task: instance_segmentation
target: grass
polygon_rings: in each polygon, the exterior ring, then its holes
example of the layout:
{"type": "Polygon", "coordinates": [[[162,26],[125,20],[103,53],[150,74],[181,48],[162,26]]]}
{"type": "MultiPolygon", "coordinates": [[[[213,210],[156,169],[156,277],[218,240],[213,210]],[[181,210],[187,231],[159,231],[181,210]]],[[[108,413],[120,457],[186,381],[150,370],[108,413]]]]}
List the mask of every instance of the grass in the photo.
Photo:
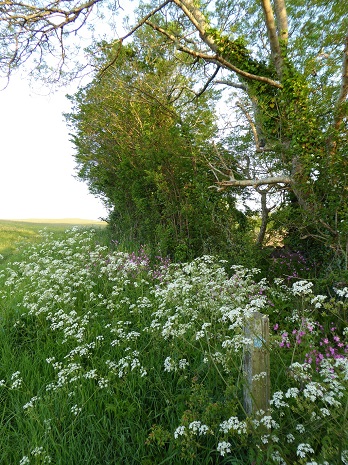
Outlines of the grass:
{"type": "Polygon", "coordinates": [[[85,226],[103,227],[106,223],[89,220],[73,219],[30,219],[26,220],[0,220],[0,254],[6,257],[8,257],[20,249],[24,243],[29,243],[37,241],[40,239],[40,231],[46,228],[58,235],[62,233],[70,226],[70,227],[74,225],[85,226]]]}
{"type": "Polygon", "coordinates": [[[347,308],[348,290],[342,290],[335,300],[313,295],[310,284],[301,281],[290,289],[280,282],[271,284],[257,276],[257,272],[237,266],[228,274],[223,264],[210,257],[202,257],[189,263],[171,264],[160,258],[152,261],[144,248],[127,252],[120,247],[110,250],[103,232],[79,227],[64,231],[49,227],[40,237],[27,235],[26,243],[5,260],[0,260],[0,464],[115,465],[278,464],[346,464],[348,460],[347,416],[348,348],[347,308]],[[243,391],[246,385],[242,368],[243,352],[250,342],[244,338],[244,324],[255,309],[268,315],[271,323],[270,345],[272,394],[270,411],[247,415],[243,403],[243,391]]]}

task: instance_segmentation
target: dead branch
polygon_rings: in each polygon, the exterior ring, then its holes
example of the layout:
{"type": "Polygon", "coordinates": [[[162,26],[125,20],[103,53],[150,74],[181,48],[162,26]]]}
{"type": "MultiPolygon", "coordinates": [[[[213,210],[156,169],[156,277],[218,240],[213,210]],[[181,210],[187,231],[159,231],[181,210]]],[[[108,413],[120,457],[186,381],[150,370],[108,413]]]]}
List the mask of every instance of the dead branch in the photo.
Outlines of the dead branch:
{"type": "Polygon", "coordinates": [[[247,87],[243,84],[234,82],[227,80],[216,80],[215,79],[214,84],[219,85],[219,84],[228,86],[241,89],[245,91],[247,91],[247,87]]]}
{"type": "Polygon", "coordinates": [[[288,185],[293,183],[293,179],[287,176],[276,176],[272,177],[267,177],[259,179],[249,179],[237,180],[233,177],[225,181],[219,181],[216,183],[218,186],[218,190],[223,190],[228,187],[252,187],[256,188],[263,185],[270,185],[283,184],[288,185]]]}

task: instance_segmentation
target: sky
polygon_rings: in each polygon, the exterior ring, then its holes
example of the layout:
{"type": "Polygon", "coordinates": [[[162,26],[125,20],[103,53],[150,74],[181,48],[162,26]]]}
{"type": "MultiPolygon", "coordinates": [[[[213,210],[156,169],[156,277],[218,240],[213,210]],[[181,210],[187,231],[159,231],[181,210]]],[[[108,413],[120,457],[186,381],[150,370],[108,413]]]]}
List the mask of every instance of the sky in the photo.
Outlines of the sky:
{"type": "Polygon", "coordinates": [[[74,151],[62,113],[69,110],[69,102],[64,96],[68,93],[74,93],[74,89],[64,88],[52,94],[45,90],[37,91],[32,90],[26,81],[14,76],[6,89],[0,92],[0,219],[21,219],[38,218],[47,219],[76,218],[97,220],[108,215],[101,201],[89,194],[86,184],[76,179],[74,170],[75,164],[73,157],[74,151]]]}

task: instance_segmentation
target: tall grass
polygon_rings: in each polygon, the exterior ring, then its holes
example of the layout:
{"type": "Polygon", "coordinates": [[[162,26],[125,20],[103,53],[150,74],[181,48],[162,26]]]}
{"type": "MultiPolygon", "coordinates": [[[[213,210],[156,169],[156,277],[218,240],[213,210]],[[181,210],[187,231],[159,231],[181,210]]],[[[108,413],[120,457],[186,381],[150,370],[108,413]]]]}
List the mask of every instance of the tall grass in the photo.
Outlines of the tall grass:
{"type": "Polygon", "coordinates": [[[47,231],[42,233],[41,241],[22,248],[20,259],[4,260],[0,277],[1,350],[0,355],[0,463],[21,465],[50,463],[59,465],[154,464],[333,464],[348,463],[347,426],[348,330],[346,326],[348,289],[340,289],[336,299],[330,301],[323,296],[314,296],[310,283],[302,281],[289,288],[279,281],[271,285],[258,277],[257,271],[238,267],[225,271],[225,264],[210,257],[202,257],[189,263],[171,264],[161,256],[151,261],[145,249],[127,253],[119,247],[111,251],[103,242],[99,233],[74,227],[58,237],[47,231]],[[242,368],[243,350],[250,341],[244,337],[243,325],[255,310],[269,314],[273,327],[270,346],[272,365],[272,396],[270,412],[259,412],[252,417],[245,413],[242,398],[244,376],[242,368]]]}

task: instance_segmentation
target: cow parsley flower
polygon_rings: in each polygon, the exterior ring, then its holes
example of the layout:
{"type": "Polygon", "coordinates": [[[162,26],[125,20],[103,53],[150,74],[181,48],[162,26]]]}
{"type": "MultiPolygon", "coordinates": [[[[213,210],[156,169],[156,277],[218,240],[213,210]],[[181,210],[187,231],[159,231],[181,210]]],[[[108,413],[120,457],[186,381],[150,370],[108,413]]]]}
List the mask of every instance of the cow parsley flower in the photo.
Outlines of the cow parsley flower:
{"type": "Polygon", "coordinates": [[[172,357],[167,357],[164,362],[164,371],[171,372],[171,371],[175,371],[176,368],[175,363],[171,358],[172,357]]]}
{"type": "Polygon", "coordinates": [[[20,465],[26,465],[30,463],[30,460],[28,456],[23,456],[20,461],[19,464],[20,465]]]}
{"type": "Polygon", "coordinates": [[[305,458],[307,454],[313,454],[314,452],[313,448],[308,444],[306,443],[300,443],[297,448],[297,452],[296,450],[297,455],[301,458],[305,458]]]}
{"type": "Polygon", "coordinates": [[[295,295],[307,295],[312,294],[312,291],[313,283],[309,282],[305,280],[301,280],[294,283],[292,287],[292,293],[295,295]]]}
{"type": "Polygon", "coordinates": [[[221,456],[225,456],[226,454],[231,452],[231,445],[229,442],[223,441],[219,443],[217,447],[217,451],[221,453],[220,454],[221,456]]]}
{"type": "Polygon", "coordinates": [[[229,419],[225,421],[220,424],[220,431],[227,433],[231,430],[235,431],[239,434],[245,434],[247,430],[247,425],[245,421],[241,421],[236,417],[230,417],[229,419]]]}
{"type": "Polygon", "coordinates": [[[179,426],[174,432],[174,438],[176,439],[180,436],[184,435],[185,434],[185,430],[186,430],[185,426],[181,425],[183,426],[179,426]]]}
{"type": "Polygon", "coordinates": [[[194,421],[189,424],[189,428],[193,433],[201,435],[205,435],[209,430],[209,428],[207,425],[203,424],[199,421],[194,421]]]}

